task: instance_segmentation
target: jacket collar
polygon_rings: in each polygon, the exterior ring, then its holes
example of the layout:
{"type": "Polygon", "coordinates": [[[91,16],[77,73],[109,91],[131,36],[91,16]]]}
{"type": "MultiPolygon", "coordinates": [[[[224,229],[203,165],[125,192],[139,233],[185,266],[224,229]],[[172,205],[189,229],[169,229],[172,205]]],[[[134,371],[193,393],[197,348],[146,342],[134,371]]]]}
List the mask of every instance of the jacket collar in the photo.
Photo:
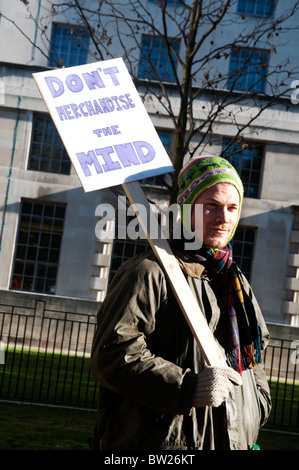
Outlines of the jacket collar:
{"type": "Polygon", "coordinates": [[[175,255],[180,266],[183,272],[189,276],[195,278],[200,278],[205,268],[202,264],[195,262],[187,255],[177,250],[176,248],[172,247],[174,255],[175,255]]]}

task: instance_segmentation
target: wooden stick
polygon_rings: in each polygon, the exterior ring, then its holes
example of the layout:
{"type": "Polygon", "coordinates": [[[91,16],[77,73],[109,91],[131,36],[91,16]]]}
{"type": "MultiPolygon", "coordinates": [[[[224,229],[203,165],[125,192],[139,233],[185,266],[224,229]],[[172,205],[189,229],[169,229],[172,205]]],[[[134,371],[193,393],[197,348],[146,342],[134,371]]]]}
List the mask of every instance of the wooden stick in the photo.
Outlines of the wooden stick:
{"type": "Polygon", "coordinates": [[[150,234],[153,222],[158,226],[158,222],[146,197],[138,181],[130,183],[124,183],[123,188],[130,202],[134,209],[143,230],[156,256],[162,265],[175,296],[190,328],[201,350],[208,365],[213,366],[227,366],[224,358],[216,342],[204,316],[201,311],[175,256],[172,251],[167,240],[163,238],[152,239],[150,234]],[[138,208],[138,204],[146,209],[141,211],[138,208]]]}

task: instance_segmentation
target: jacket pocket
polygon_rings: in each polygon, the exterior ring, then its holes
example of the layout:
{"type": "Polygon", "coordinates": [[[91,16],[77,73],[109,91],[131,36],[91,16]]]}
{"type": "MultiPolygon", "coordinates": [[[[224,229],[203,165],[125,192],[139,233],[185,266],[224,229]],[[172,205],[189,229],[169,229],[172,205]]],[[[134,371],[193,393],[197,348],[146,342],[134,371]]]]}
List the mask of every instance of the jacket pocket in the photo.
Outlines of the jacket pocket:
{"type": "Polygon", "coordinates": [[[242,373],[243,386],[242,384],[241,388],[242,397],[241,398],[242,402],[241,407],[241,415],[243,434],[249,448],[254,442],[255,444],[258,437],[262,416],[259,395],[257,387],[252,370],[248,370],[242,373]]]}
{"type": "Polygon", "coordinates": [[[235,387],[226,403],[227,413],[228,431],[231,449],[240,450],[246,450],[252,446],[256,441],[259,433],[261,418],[262,417],[257,387],[253,376],[252,370],[247,370],[242,373],[243,385],[235,387]]]}

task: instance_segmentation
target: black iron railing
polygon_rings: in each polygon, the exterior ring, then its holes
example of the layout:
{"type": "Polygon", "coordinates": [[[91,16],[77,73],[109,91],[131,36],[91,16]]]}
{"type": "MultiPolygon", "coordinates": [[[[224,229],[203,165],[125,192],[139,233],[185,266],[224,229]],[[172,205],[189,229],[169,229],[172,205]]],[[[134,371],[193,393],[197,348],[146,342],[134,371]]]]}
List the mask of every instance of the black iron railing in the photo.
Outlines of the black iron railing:
{"type": "MultiPolygon", "coordinates": [[[[0,305],[0,399],[13,401],[95,409],[97,405],[97,384],[90,372],[90,355],[96,320],[95,315],[59,311],[47,308],[46,301],[37,300],[29,306],[0,305]]],[[[299,341],[272,339],[264,355],[265,366],[271,390],[273,405],[268,425],[294,429],[299,429],[299,373],[298,369],[299,355],[299,341]]]]}
{"type": "Polygon", "coordinates": [[[60,405],[92,408],[96,406],[97,385],[90,373],[89,360],[93,335],[95,327],[95,316],[47,309],[46,302],[37,301],[31,306],[21,307],[4,305],[0,305],[0,336],[2,343],[2,365],[0,365],[0,399],[15,400],[23,402],[54,404],[60,405]]]}

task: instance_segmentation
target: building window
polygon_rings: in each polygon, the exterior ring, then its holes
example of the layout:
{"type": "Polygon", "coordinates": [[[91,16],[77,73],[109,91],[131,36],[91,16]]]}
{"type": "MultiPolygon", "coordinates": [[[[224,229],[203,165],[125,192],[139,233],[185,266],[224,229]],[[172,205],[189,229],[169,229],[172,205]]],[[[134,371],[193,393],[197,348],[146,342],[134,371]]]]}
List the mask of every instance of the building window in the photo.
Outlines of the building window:
{"type": "Polygon", "coordinates": [[[30,154],[28,165],[28,169],[31,170],[55,173],[70,175],[71,162],[66,151],[58,132],[50,116],[48,115],[35,115],[33,119],[32,136],[30,154]]]}
{"type": "MultiPolygon", "coordinates": [[[[165,6],[172,5],[179,5],[183,6],[182,4],[182,0],[167,0],[167,5],[165,6]]],[[[161,0],[147,0],[151,3],[155,3],[161,5],[161,0]]]]}
{"type": "Polygon", "coordinates": [[[65,207],[58,204],[54,204],[35,202],[24,200],[21,205],[21,210],[20,221],[17,239],[13,272],[12,277],[11,288],[26,291],[55,294],[57,272],[63,228],[65,212],[65,207]]]}
{"type": "Polygon", "coordinates": [[[272,15],[274,8],[274,0],[239,0],[238,3],[237,12],[241,14],[264,17],[269,17],[272,15]]]}
{"type": "MultiPolygon", "coordinates": [[[[160,38],[155,38],[145,35],[142,38],[140,62],[139,66],[138,77],[139,79],[159,80],[167,82],[174,82],[174,74],[172,68],[171,62],[164,39],[160,38]]],[[[174,65],[176,68],[177,60],[176,55],[179,51],[179,41],[174,40],[172,43],[172,48],[171,57],[174,65]]]]}
{"type": "Polygon", "coordinates": [[[110,277],[109,282],[110,282],[120,266],[123,262],[133,257],[138,254],[146,251],[149,247],[148,241],[134,240],[117,240],[117,238],[114,242],[113,252],[111,264],[110,277]]]}
{"type": "MultiPolygon", "coordinates": [[[[149,244],[147,239],[136,238],[136,240],[130,239],[127,235],[126,239],[117,239],[118,230],[117,223],[118,217],[116,217],[116,221],[115,236],[112,255],[109,281],[110,283],[118,269],[123,262],[131,258],[140,253],[144,252],[149,248],[149,244]]],[[[127,220],[128,224],[134,218],[136,218],[136,215],[132,216],[127,216],[127,220]]],[[[138,225],[137,228],[138,231],[138,225]]]]}
{"type": "Polygon", "coordinates": [[[254,252],[255,234],[256,230],[252,228],[239,226],[236,231],[234,237],[232,241],[233,257],[234,260],[248,280],[250,280],[251,275],[252,261],[254,252]]]}
{"type": "Polygon", "coordinates": [[[79,65],[83,65],[87,62],[87,58],[89,42],[89,34],[86,29],[82,28],[53,23],[52,27],[51,36],[49,58],[49,65],[53,67],[67,67],[79,65]]]}
{"type": "MultiPolygon", "coordinates": [[[[164,180],[165,174],[163,175],[154,176],[146,178],[140,180],[140,184],[142,184],[161,187],[165,187],[164,182],[164,180]]],[[[170,150],[170,141],[171,133],[168,131],[157,130],[157,132],[165,149],[168,151],[170,150]]]]}
{"type": "Polygon", "coordinates": [[[229,70],[229,77],[227,85],[228,88],[237,91],[244,91],[261,93],[264,92],[269,59],[269,53],[266,51],[239,48],[234,50],[231,56],[229,70]]]}
{"type": "MultiPolygon", "coordinates": [[[[255,198],[259,197],[259,192],[261,176],[263,156],[263,151],[264,147],[260,145],[254,145],[253,143],[246,145],[236,142],[234,142],[227,151],[223,153],[223,156],[228,159],[231,164],[235,167],[244,185],[244,193],[245,197],[255,198]]],[[[223,139],[223,148],[225,148],[229,141],[229,139],[223,139]]]]}

